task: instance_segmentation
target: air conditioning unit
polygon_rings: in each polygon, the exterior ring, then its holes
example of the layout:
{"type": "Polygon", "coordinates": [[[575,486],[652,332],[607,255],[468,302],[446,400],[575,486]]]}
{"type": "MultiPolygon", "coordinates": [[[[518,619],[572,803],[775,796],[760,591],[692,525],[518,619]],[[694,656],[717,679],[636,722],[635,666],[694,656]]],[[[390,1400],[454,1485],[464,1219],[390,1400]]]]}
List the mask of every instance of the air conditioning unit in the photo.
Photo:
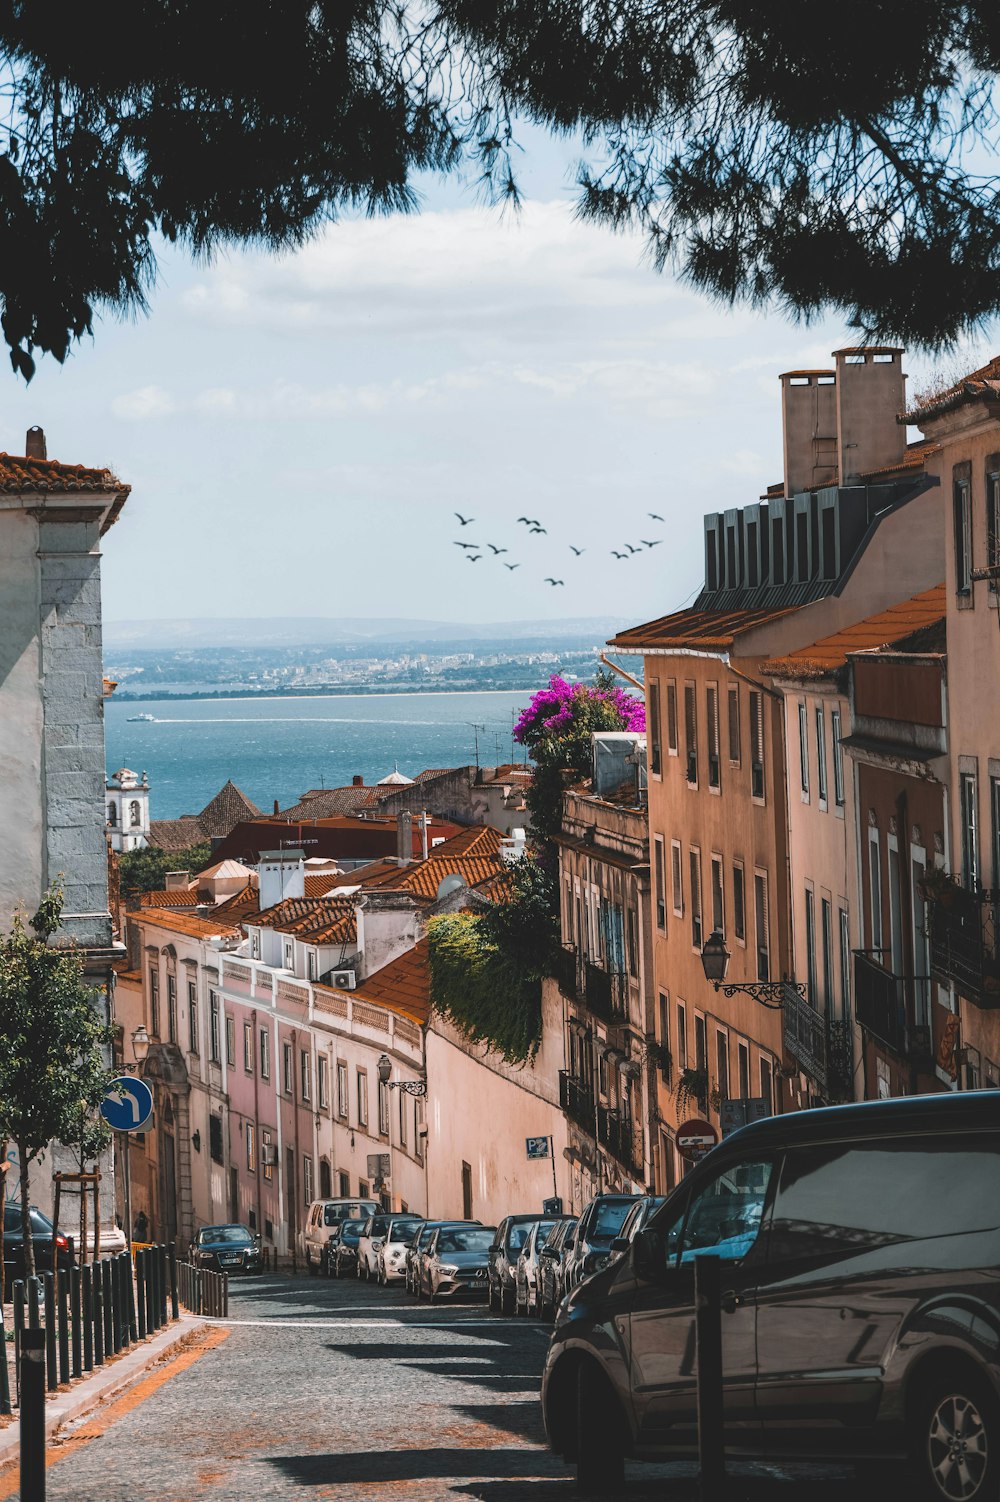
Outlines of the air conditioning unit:
{"type": "Polygon", "coordinates": [[[278,1162],[278,1148],[276,1144],[265,1143],[261,1145],[261,1160],[262,1166],[277,1166],[278,1162]]]}
{"type": "Polygon", "coordinates": [[[344,990],[351,990],[356,989],[357,981],[357,974],[355,969],[343,969],[331,971],[329,979],[332,985],[336,988],[344,990]]]}

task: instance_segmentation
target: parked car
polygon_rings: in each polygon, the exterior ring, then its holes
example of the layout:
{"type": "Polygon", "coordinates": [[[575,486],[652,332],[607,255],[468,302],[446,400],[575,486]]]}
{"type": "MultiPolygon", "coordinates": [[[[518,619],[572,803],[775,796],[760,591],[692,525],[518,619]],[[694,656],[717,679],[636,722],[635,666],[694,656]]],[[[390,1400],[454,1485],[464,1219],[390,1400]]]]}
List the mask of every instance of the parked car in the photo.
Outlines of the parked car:
{"type": "Polygon", "coordinates": [[[325,1248],[334,1227],[342,1220],[348,1218],[363,1220],[380,1208],[375,1201],[364,1199],[336,1198],[312,1201],[308,1209],[302,1237],[303,1257],[310,1275],[315,1275],[323,1268],[325,1248]]]}
{"type": "Polygon", "coordinates": [[[407,1292],[416,1296],[418,1287],[420,1258],[433,1230],[446,1222],[436,1221],[426,1221],[417,1227],[407,1245],[404,1261],[404,1282],[407,1292]]]}
{"type": "MultiPolygon", "coordinates": [[[[6,1203],[4,1207],[3,1234],[3,1249],[5,1288],[5,1298],[10,1299],[13,1280],[24,1278],[23,1231],[22,1209],[19,1203],[6,1203]]],[[[36,1272],[41,1273],[52,1269],[54,1227],[50,1219],[34,1206],[29,1206],[29,1212],[36,1272]]],[[[72,1249],[69,1239],[60,1232],[54,1236],[58,1268],[66,1270],[72,1265],[72,1249]]]]}
{"type": "Polygon", "coordinates": [[[376,1260],[392,1218],[391,1214],[381,1211],[376,1214],[370,1215],[364,1223],[358,1243],[358,1254],[357,1277],[366,1280],[373,1279],[376,1275],[376,1260]]]}
{"type": "Polygon", "coordinates": [[[629,1210],[616,1237],[612,1241],[610,1251],[611,1255],[620,1255],[627,1251],[636,1234],[666,1202],[666,1196],[645,1195],[634,1203],[629,1210]]]}
{"type": "Polygon", "coordinates": [[[551,1446],[576,1464],[583,1488],[616,1487],[626,1454],[649,1460],[696,1454],[696,1365],[691,1361],[696,1257],[721,1259],[725,1445],[732,1456],[908,1462],[909,1472],[899,1494],[925,1501],[991,1502],[997,1494],[1000,1453],[1000,1133],[1000,1091],[921,1096],[791,1113],[754,1123],[728,1137],[694,1169],[621,1257],[574,1290],[560,1309],[543,1377],[543,1411],[551,1446]]]}
{"type": "Polygon", "coordinates": [[[538,1316],[543,1319],[552,1319],[563,1294],[563,1264],[566,1253],[566,1243],[577,1223],[577,1217],[567,1216],[559,1219],[552,1227],[540,1248],[538,1258],[538,1316]]]}
{"type": "Polygon", "coordinates": [[[233,1274],[240,1273],[248,1274],[260,1272],[263,1262],[261,1237],[253,1233],[244,1225],[236,1223],[202,1226],[190,1244],[189,1259],[194,1267],[233,1274]]]}
{"type": "Polygon", "coordinates": [[[488,1286],[488,1266],[490,1249],[496,1234],[495,1228],[469,1223],[440,1226],[432,1233],[424,1258],[424,1281],[421,1287],[426,1290],[431,1302],[465,1296],[481,1297],[486,1294],[488,1286]]]}
{"type": "Polygon", "coordinates": [[[367,1222],[354,1218],[339,1222],[327,1245],[326,1252],[326,1263],[328,1275],[337,1278],[356,1275],[358,1260],[358,1245],[362,1230],[367,1222]]]}
{"type": "Polygon", "coordinates": [[[537,1220],[530,1226],[516,1262],[515,1271],[515,1314],[526,1316],[534,1312],[537,1316],[539,1291],[538,1274],[538,1259],[541,1248],[549,1232],[556,1222],[552,1219],[537,1220]]]}
{"type": "Polygon", "coordinates": [[[408,1213],[392,1216],[376,1258],[376,1277],[381,1287],[404,1277],[405,1261],[408,1244],[415,1232],[424,1222],[422,1217],[408,1213]]]}
{"type": "Polygon", "coordinates": [[[430,1292],[429,1273],[429,1265],[436,1233],[444,1229],[463,1229],[473,1225],[478,1227],[482,1223],[460,1220],[446,1220],[433,1223],[414,1258],[414,1271],[411,1279],[414,1292],[418,1300],[422,1299],[424,1291],[430,1292]]]}
{"type": "Polygon", "coordinates": [[[609,1256],[612,1242],[618,1235],[629,1210],[638,1197],[630,1195],[602,1194],[592,1199],[580,1217],[571,1239],[567,1238],[563,1280],[564,1292],[569,1292],[585,1279],[604,1266],[609,1256]]]}
{"type": "Polygon", "coordinates": [[[540,1217],[536,1214],[507,1215],[499,1224],[494,1241],[489,1250],[488,1293],[490,1308],[508,1314],[514,1313],[515,1304],[515,1272],[517,1259],[529,1229],[540,1217]]]}

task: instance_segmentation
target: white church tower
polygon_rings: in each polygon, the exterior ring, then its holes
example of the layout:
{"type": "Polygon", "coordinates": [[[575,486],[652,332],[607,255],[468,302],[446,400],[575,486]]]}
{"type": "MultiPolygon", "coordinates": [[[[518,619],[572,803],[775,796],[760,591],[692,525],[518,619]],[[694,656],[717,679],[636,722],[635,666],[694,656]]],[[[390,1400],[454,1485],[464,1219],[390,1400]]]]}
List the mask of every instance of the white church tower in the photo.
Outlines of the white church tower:
{"type": "Polygon", "coordinates": [[[145,770],[140,779],[131,769],[122,768],[115,772],[107,783],[107,803],[106,812],[107,830],[113,850],[120,853],[147,846],[149,833],[149,787],[145,770]]]}

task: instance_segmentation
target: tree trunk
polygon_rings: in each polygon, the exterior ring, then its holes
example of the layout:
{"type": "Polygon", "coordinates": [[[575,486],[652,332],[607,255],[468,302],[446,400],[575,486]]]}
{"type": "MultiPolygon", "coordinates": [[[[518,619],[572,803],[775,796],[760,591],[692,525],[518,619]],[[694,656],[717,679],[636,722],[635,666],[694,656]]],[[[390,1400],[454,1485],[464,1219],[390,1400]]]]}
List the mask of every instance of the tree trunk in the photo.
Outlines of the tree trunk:
{"type": "Polygon", "coordinates": [[[35,1264],[30,1212],[29,1160],[26,1146],[18,1141],[22,1217],[23,1251],[24,1278],[35,1276],[35,1264]]]}

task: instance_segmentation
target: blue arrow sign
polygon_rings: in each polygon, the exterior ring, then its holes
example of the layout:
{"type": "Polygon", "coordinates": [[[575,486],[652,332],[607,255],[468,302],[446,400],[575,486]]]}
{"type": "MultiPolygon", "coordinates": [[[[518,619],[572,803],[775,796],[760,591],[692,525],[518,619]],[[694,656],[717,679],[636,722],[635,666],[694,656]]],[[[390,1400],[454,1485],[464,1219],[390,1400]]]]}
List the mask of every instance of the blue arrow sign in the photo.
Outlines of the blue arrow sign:
{"type": "Polygon", "coordinates": [[[135,1077],[123,1076],[112,1081],[109,1085],[99,1112],[112,1128],[121,1131],[137,1131],[143,1129],[151,1116],[153,1109],[153,1098],[151,1090],[145,1082],[135,1077]]]}

